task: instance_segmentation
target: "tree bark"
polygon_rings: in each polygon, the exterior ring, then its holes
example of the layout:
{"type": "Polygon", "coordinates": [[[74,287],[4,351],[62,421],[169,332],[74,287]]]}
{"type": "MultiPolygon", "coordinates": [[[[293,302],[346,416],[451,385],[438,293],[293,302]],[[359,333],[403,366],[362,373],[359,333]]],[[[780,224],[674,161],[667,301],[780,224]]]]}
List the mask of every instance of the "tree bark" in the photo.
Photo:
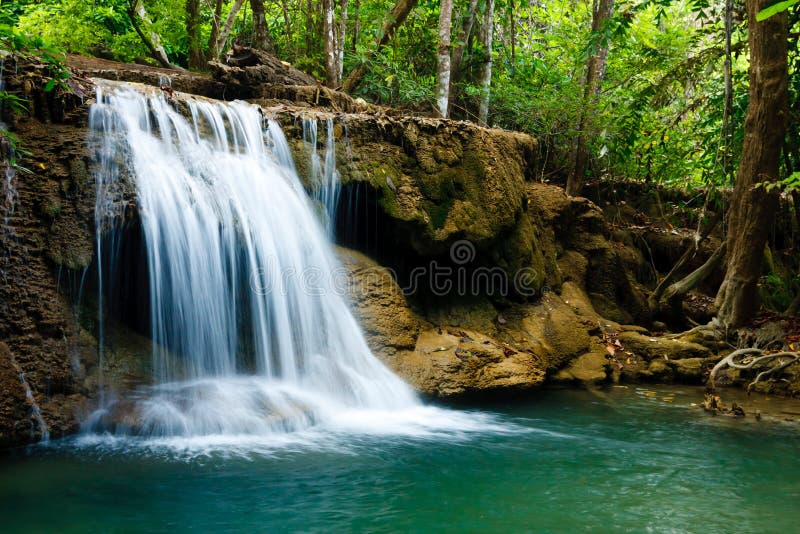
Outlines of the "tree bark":
{"type": "Polygon", "coordinates": [[[749,0],[747,4],[749,27],[750,67],[749,105],[745,125],[745,137],[729,217],[727,240],[729,254],[726,274],[716,298],[718,322],[729,328],[739,328],[750,320],[758,308],[757,284],[761,271],[764,249],[778,201],[777,190],[769,192],[758,184],[778,181],[779,175],[779,159],[786,129],[788,105],[788,62],[787,47],[788,29],[786,12],[777,14],[762,22],[757,22],[756,13],[771,4],[771,0],[749,0]]]}
{"type": "Polygon", "coordinates": [[[592,23],[592,39],[598,39],[596,52],[590,54],[586,66],[586,75],[584,89],[584,108],[581,114],[578,126],[578,135],[571,173],[568,178],[566,190],[568,195],[575,196],[580,194],[588,167],[590,158],[587,143],[588,114],[598,101],[605,72],[608,53],[608,44],[605,38],[601,38],[600,34],[613,12],[613,0],[594,0],[592,23]]]}
{"type": "Polygon", "coordinates": [[[201,69],[205,67],[205,58],[203,53],[200,35],[200,0],[186,0],[186,21],[188,54],[188,63],[190,68],[195,69],[201,69]]]}
{"type": "Polygon", "coordinates": [[[348,0],[340,0],[340,13],[339,30],[337,38],[337,62],[337,76],[338,82],[336,86],[338,88],[341,84],[343,74],[344,54],[346,39],[346,32],[348,13],[348,0]]]}
{"type": "Polygon", "coordinates": [[[514,0],[510,0],[508,12],[509,17],[510,37],[511,57],[512,69],[516,67],[516,19],[515,12],[516,6],[514,0]]]}
{"type": "Polygon", "coordinates": [[[145,32],[146,27],[152,24],[147,14],[144,4],[139,0],[131,0],[128,6],[127,13],[133,27],[143,42],[150,52],[151,56],[165,68],[179,69],[179,67],[171,63],[165,50],[157,33],[152,31],[145,32]]]}
{"type": "Polygon", "coordinates": [[[288,4],[288,0],[281,0],[281,6],[287,40],[289,43],[293,43],[293,36],[291,18],[289,13],[288,4]]]}
{"type": "Polygon", "coordinates": [[[251,0],[250,2],[253,15],[254,36],[255,42],[254,44],[255,48],[267,51],[274,54],[274,47],[269,34],[269,27],[266,18],[266,12],[263,0],[251,0]]]}
{"type": "Polygon", "coordinates": [[[323,0],[323,15],[324,43],[326,74],[326,85],[331,88],[338,88],[341,84],[343,69],[344,49],[346,37],[347,9],[348,0],[340,0],[340,17],[337,25],[335,10],[335,0],[323,0]]]}
{"type": "Polygon", "coordinates": [[[718,211],[714,218],[710,222],[702,233],[698,233],[694,242],[684,253],[675,264],[669,272],[658,284],[651,295],[648,300],[649,307],[654,310],[659,303],[663,294],[672,283],[677,276],[678,271],[693,257],[699,248],[700,244],[704,241],[722,219],[722,211],[718,211]]]}
{"type": "Polygon", "coordinates": [[[682,279],[669,286],[663,293],[663,301],[677,303],[681,299],[690,291],[698,286],[714,272],[721,263],[724,258],[726,253],[727,243],[723,242],[720,246],[704,264],[682,279]]]}
{"type": "Polygon", "coordinates": [[[340,86],[340,79],[338,78],[337,59],[338,55],[336,39],[335,8],[335,4],[334,0],[323,0],[323,15],[324,43],[326,74],[326,86],[333,88],[340,86]]]}
{"type": "Polygon", "coordinates": [[[488,125],[488,117],[491,87],[493,34],[494,26],[494,0],[487,0],[485,13],[485,17],[482,32],[482,42],[485,55],[481,78],[481,98],[479,106],[479,118],[478,123],[483,126],[488,125]]]}
{"type": "Polygon", "coordinates": [[[453,79],[458,79],[465,50],[473,28],[477,12],[478,0],[470,0],[468,11],[463,20],[462,26],[457,37],[457,43],[452,55],[451,66],[451,71],[453,79]]]}
{"type": "Polygon", "coordinates": [[[342,90],[351,94],[356,89],[363,79],[367,71],[367,63],[375,58],[380,51],[391,39],[396,31],[403,23],[411,11],[417,4],[419,0],[398,0],[397,3],[384,21],[379,36],[376,40],[375,47],[367,54],[366,61],[358,65],[350,74],[344,83],[342,90]]]}
{"type": "Polygon", "coordinates": [[[724,105],[722,123],[722,168],[724,176],[732,178],[732,174],[730,162],[732,153],[733,131],[733,124],[732,120],[733,110],[732,58],[732,41],[734,0],[725,0],[725,51],[724,74],[724,105]]]}
{"type": "Polygon", "coordinates": [[[215,7],[212,19],[211,30],[208,43],[208,54],[216,58],[215,52],[217,40],[219,36],[222,16],[223,0],[215,0],[215,7]]]}
{"type": "Polygon", "coordinates": [[[437,58],[437,92],[436,96],[437,108],[440,116],[444,118],[448,117],[448,106],[450,85],[451,69],[451,58],[450,41],[453,0],[440,0],[440,7],[437,58]]]}
{"type": "Polygon", "coordinates": [[[313,13],[314,15],[313,0],[306,0],[306,12],[305,29],[306,51],[307,56],[311,57],[313,53],[313,48],[314,41],[313,37],[315,33],[314,28],[314,20],[313,13]]]}
{"type": "Polygon", "coordinates": [[[353,22],[352,43],[352,49],[354,53],[357,49],[357,47],[360,30],[360,0],[355,0],[354,5],[354,18],[353,22]]]}
{"type": "Polygon", "coordinates": [[[211,58],[218,59],[222,52],[228,39],[237,15],[244,3],[244,0],[235,0],[226,18],[225,22],[219,32],[219,35],[211,52],[211,58]]]}

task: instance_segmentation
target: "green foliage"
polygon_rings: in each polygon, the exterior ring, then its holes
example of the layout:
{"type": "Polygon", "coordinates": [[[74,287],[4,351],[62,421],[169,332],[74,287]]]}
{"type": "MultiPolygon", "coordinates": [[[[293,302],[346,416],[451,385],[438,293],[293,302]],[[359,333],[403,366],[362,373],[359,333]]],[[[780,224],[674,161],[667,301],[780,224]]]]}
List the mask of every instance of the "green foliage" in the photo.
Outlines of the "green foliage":
{"type": "Polygon", "coordinates": [[[800,172],[795,172],[782,180],[775,182],[763,182],[756,184],[757,187],[761,187],[768,191],[778,190],[787,193],[791,193],[800,192],[800,172]]]}
{"type": "MultiPolygon", "coordinates": [[[[544,150],[540,178],[563,178],[567,173],[577,137],[586,137],[592,159],[587,178],[616,177],[672,184],[729,186],[738,162],[748,98],[747,32],[742,2],[736,2],[732,65],[733,109],[726,128],[724,122],[725,97],[723,67],[725,60],[723,2],[706,0],[618,0],[613,15],[597,32],[592,32],[591,2],[512,0],[495,0],[493,64],[489,123],[494,126],[528,132],[539,139],[544,150]],[[587,58],[606,45],[610,50],[599,99],[586,99],[583,86],[587,58]]],[[[368,72],[355,94],[370,101],[421,112],[434,110],[439,0],[421,0],[381,53],[371,57],[382,24],[396,0],[350,0],[346,38],[344,76],[365,62],[368,72]]],[[[126,61],[146,61],[149,53],[130,21],[131,0],[15,0],[0,2],[0,26],[14,30],[3,34],[39,43],[33,47],[55,46],[66,51],[126,61]]],[[[266,3],[266,20],[278,56],[320,79],[325,78],[321,0],[282,0],[266,3]]],[[[479,39],[487,0],[478,0],[472,32],[465,38],[460,34],[469,14],[470,0],[455,0],[452,33],[453,48],[464,47],[461,68],[452,75],[451,116],[475,121],[481,95],[480,71],[486,56],[479,39]]],[[[172,62],[186,67],[188,59],[186,0],[140,0],[149,15],[142,28],[159,36],[172,62]]],[[[787,147],[800,146],[796,121],[800,84],[797,43],[790,44],[793,64],[790,87],[793,109],[787,147]]],[[[229,42],[252,43],[254,36],[252,12],[247,1],[234,20],[229,42]]],[[[207,55],[216,1],[199,2],[199,38],[207,55]]],[[[61,56],[54,52],[48,89],[65,88],[65,71],[59,69],[61,56]]],[[[785,176],[800,170],[800,150],[791,149],[782,163],[785,176]]],[[[777,1],[761,13],[762,17],[793,7],[799,0],[777,1]]],[[[234,0],[222,1],[221,22],[227,17],[234,0]]],[[[6,97],[7,107],[16,104],[6,97]]]]}
{"type": "Polygon", "coordinates": [[[779,13],[786,11],[800,2],[800,0],[785,0],[781,1],[778,1],[759,12],[756,17],[757,21],[761,22],[779,13]]]}
{"type": "Polygon", "coordinates": [[[789,306],[797,293],[800,292],[800,276],[782,275],[775,273],[770,273],[761,277],[758,284],[759,296],[762,303],[768,309],[780,312],[785,311],[789,306]]]}
{"type": "MultiPolygon", "coordinates": [[[[45,84],[44,91],[49,93],[57,88],[69,91],[71,90],[67,82],[70,74],[64,63],[64,54],[54,47],[50,46],[41,38],[24,34],[13,26],[22,11],[19,1],[0,5],[0,58],[3,68],[0,68],[0,118],[5,111],[15,114],[28,112],[28,103],[26,99],[5,89],[1,79],[6,60],[17,61],[34,57],[45,64],[47,72],[50,77],[45,84]]],[[[0,152],[4,163],[16,169],[28,172],[20,163],[21,159],[28,154],[15,134],[4,127],[4,123],[0,119],[0,152]]]]}

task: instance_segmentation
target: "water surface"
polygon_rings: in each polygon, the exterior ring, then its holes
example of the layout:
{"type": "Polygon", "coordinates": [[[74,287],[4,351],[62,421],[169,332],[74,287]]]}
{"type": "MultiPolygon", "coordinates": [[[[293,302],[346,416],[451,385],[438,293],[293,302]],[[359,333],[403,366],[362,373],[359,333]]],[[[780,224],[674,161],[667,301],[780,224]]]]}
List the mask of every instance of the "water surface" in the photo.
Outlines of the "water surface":
{"type": "Polygon", "coordinates": [[[405,420],[355,420],[265,441],[228,438],[142,442],[129,438],[73,438],[21,451],[0,459],[0,510],[3,532],[62,531],[247,531],[274,532],[295,531],[536,532],[615,531],[650,532],[793,532],[800,523],[800,457],[800,430],[792,424],[746,422],[709,416],[688,405],[700,395],[698,390],[661,389],[651,393],[633,388],[611,390],[601,395],[576,391],[549,391],[534,400],[491,406],[491,413],[431,409],[416,415],[430,425],[415,424],[413,413],[405,420]]]}

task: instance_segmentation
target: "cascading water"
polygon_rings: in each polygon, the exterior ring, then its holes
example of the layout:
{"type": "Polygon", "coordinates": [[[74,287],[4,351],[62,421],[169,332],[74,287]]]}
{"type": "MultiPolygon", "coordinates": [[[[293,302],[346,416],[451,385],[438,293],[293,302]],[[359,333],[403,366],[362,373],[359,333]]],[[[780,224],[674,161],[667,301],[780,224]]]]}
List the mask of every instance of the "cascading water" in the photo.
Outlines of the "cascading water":
{"type": "MultiPolygon", "coordinates": [[[[344,410],[412,410],[419,405],[412,390],[373,356],[333,276],[338,266],[320,221],[294,170],[286,141],[276,122],[264,120],[257,107],[238,102],[225,104],[189,99],[182,113],[161,95],[111,83],[100,90],[91,111],[91,127],[100,137],[97,218],[101,223],[114,216],[114,191],[118,190],[120,161],[134,178],[149,271],[155,385],[136,402],[134,423],[116,426],[117,432],[157,436],[198,436],[216,434],[260,434],[299,429],[327,419],[344,410]]],[[[88,426],[106,429],[113,406],[97,411],[88,426]]],[[[333,146],[333,127],[328,124],[328,143],[333,146]]]]}
{"type": "MultiPolygon", "coordinates": [[[[42,416],[41,411],[23,371],[19,371],[19,377],[26,396],[26,400],[31,407],[33,417],[39,428],[41,442],[48,442],[50,437],[48,427],[42,416]]],[[[31,435],[34,436],[34,429],[31,427],[31,435]]]]}
{"type": "Polygon", "coordinates": [[[313,189],[314,198],[321,204],[325,211],[326,217],[325,224],[329,237],[333,236],[335,230],[336,214],[341,188],[339,176],[336,166],[335,130],[332,117],[325,119],[326,131],[325,158],[321,161],[317,150],[318,138],[318,123],[316,118],[303,117],[303,139],[309,147],[310,153],[310,178],[313,189]]]}
{"type": "MultiPolygon", "coordinates": [[[[14,147],[8,136],[2,134],[7,130],[6,124],[0,119],[0,175],[0,180],[2,184],[2,195],[0,195],[0,207],[3,213],[2,224],[0,228],[0,247],[4,252],[3,257],[0,257],[0,279],[7,284],[6,273],[8,257],[6,255],[10,249],[9,242],[14,236],[11,218],[14,214],[17,195],[15,184],[16,180],[16,174],[13,162],[15,156],[14,147]]],[[[4,61],[0,58],[0,93],[5,88],[3,76],[5,66],[4,61]]],[[[0,115],[2,115],[2,103],[0,103],[0,115]]]]}

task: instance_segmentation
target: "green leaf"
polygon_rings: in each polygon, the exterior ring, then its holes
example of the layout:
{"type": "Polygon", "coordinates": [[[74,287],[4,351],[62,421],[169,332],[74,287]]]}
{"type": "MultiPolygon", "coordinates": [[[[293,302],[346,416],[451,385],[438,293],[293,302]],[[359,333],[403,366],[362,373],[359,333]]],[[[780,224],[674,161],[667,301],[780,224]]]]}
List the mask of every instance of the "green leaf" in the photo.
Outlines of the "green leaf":
{"type": "Polygon", "coordinates": [[[56,80],[54,79],[50,79],[46,84],[44,88],[44,92],[49,92],[53,90],[56,84],[56,80]]]}
{"type": "Polygon", "coordinates": [[[756,19],[759,23],[779,13],[787,10],[791,7],[797,4],[800,0],[784,0],[776,3],[762,10],[757,14],[756,19]]]}

